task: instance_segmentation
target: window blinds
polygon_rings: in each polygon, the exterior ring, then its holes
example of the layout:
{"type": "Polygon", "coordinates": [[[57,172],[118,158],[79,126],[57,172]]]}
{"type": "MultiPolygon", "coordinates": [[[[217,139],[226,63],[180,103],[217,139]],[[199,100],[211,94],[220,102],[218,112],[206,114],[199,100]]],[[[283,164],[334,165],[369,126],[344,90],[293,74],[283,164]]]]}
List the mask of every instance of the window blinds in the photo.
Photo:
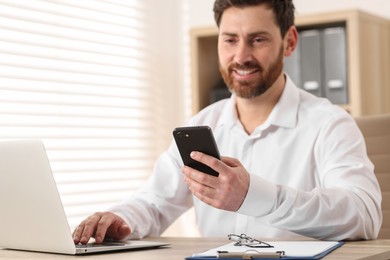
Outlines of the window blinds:
{"type": "Polygon", "coordinates": [[[159,137],[155,135],[152,123],[156,114],[154,105],[156,101],[152,82],[151,82],[153,59],[147,50],[147,38],[148,24],[146,2],[137,0],[27,0],[0,0],[0,140],[23,139],[41,139],[45,144],[54,174],[72,230],[85,217],[93,212],[103,210],[136,190],[150,173],[155,159],[155,144],[159,137]]]}

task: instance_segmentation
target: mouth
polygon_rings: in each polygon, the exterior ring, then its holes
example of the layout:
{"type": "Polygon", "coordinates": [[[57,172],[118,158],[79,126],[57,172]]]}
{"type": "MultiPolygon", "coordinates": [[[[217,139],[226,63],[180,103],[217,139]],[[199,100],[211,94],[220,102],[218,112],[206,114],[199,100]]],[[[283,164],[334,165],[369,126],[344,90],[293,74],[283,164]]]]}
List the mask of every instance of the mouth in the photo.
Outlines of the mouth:
{"type": "Polygon", "coordinates": [[[240,81],[249,81],[253,80],[259,75],[258,72],[261,71],[257,68],[253,68],[253,67],[251,68],[234,68],[232,71],[232,76],[235,80],[240,81]]]}
{"type": "Polygon", "coordinates": [[[236,72],[235,73],[241,76],[245,76],[256,73],[257,71],[258,73],[258,69],[236,69],[232,71],[236,72]]]}

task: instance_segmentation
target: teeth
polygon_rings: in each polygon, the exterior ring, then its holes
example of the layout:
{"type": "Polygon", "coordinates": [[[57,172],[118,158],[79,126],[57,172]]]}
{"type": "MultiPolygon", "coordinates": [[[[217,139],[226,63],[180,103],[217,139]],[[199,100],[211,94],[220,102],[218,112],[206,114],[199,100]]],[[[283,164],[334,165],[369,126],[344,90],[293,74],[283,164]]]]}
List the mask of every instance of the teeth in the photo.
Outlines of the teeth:
{"type": "Polygon", "coordinates": [[[236,72],[240,75],[247,75],[252,73],[256,70],[236,70],[236,72]]]}

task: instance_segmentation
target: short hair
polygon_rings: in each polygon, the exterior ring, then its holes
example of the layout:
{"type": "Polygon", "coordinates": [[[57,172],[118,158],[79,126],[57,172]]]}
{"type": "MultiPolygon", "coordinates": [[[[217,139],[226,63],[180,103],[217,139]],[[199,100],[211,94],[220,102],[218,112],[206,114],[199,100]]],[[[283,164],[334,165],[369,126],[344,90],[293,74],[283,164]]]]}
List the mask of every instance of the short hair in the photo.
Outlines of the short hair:
{"type": "Polygon", "coordinates": [[[290,27],[294,25],[295,15],[294,17],[295,8],[292,0],[215,0],[213,9],[215,22],[219,28],[221,20],[224,11],[231,7],[236,7],[241,8],[260,5],[265,4],[272,9],[274,13],[276,18],[276,22],[280,29],[281,36],[284,37],[290,27]]]}

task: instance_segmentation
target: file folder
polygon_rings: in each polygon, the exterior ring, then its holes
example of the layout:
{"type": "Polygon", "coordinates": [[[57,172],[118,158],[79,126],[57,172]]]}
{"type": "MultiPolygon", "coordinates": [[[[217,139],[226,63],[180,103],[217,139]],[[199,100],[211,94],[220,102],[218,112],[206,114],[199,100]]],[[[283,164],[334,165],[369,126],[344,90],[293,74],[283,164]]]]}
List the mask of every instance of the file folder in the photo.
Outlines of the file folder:
{"type": "Polygon", "coordinates": [[[317,96],[323,96],[321,84],[322,82],[322,68],[321,59],[322,61],[321,52],[321,31],[316,29],[311,30],[304,30],[299,33],[301,40],[301,58],[302,88],[307,91],[317,96]]]}
{"type": "Polygon", "coordinates": [[[324,56],[324,88],[325,95],[332,103],[337,104],[348,104],[347,79],[347,56],[346,41],[345,28],[343,27],[324,28],[323,34],[324,56]]]}

